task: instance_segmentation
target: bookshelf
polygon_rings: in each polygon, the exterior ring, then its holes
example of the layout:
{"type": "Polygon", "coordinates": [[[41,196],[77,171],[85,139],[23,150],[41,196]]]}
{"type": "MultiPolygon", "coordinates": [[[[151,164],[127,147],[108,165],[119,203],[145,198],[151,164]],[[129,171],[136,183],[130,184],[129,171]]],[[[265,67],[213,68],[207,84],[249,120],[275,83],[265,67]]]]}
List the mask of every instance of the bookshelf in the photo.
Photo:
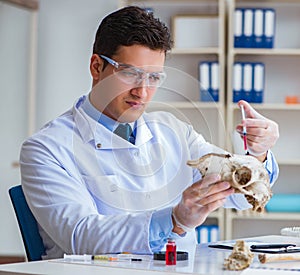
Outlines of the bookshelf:
{"type": "MultiPolygon", "coordinates": [[[[158,90],[152,102],[148,107],[148,111],[162,110],[171,112],[179,118],[192,124],[196,130],[202,134],[210,142],[224,148],[226,143],[225,137],[226,133],[225,126],[225,24],[225,0],[139,0],[120,0],[119,7],[130,5],[135,5],[146,8],[151,8],[155,16],[159,18],[168,25],[175,41],[175,45],[170,55],[166,59],[165,69],[168,76],[164,87],[158,90]],[[218,68],[219,74],[219,102],[204,102],[200,100],[199,69],[199,65],[201,61],[216,61],[220,64],[218,68]],[[197,41],[192,40],[196,37],[193,32],[187,41],[192,41],[190,45],[188,44],[183,45],[176,43],[176,39],[180,39],[180,35],[186,35],[186,33],[182,33],[179,22],[174,23],[175,18],[181,18],[185,19],[189,17],[199,19],[198,23],[201,24],[202,18],[205,18],[205,23],[207,27],[199,29],[199,35],[201,39],[197,41]],[[209,30],[209,17],[216,28],[213,34],[209,30]],[[176,30],[172,27],[176,25],[176,30]]],[[[225,231],[224,210],[220,209],[210,215],[206,222],[209,224],[218,224],[220,232],[220,239],[224,239],[225,231]]]]}
{"type": "MultiPolygon", "coordinates": [[[[275,0],[262,1],[248,0],[233,0],[228,2],[228,41],[227,64],[227,150],[238,152],[238,143],[233,137],[233,131],[236,124],[241,119],[240,112],[237,108],[236,104],[232,102],[233,92],[233,65],[235,61],[256,62],[263,62],[265,65],[265,80],[264,99],[262,104],[253,104],[253,107],[263,115],[274,120],[279,124],[280,132],[280,138],[272,150],[275,154],[280,167],[280,175],[273,189],[274,194],[300,193],[298,172],[300,167],[300,146],[298,141],[300,132],[299,127],[294,127],[299,119],[300,113],[300,104],[285,104],[285,96],[299,96],[300,80],[297,72],[300,64],[300,38],[297,34],[297,26],[300,21],[300,1],[294,0],[281,1],[275,0]],[[234,12],[237,7],[273,8],[276,12],[276,19],[274,48],[270,49],[234,48],[234,12]]],[[[226,238],[230,239],[256,235],[265,233],[270,234],[280,234],[280,228],[288,226],[300,226],[300,213],[288,213],[266,212],[262,214],[254,214],[248,211],[237,212],[230,210],[226,210],[226,238]]]]}

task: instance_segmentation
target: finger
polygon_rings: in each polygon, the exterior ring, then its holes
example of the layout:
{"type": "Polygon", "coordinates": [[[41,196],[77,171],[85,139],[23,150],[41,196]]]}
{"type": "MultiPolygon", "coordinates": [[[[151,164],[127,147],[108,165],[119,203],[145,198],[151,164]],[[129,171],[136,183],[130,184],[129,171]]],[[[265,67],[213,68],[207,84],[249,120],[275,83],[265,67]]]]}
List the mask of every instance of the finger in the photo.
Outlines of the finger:
{"type": "Polygon", "coordinates": [[[221,179],[220,175],[218,174],[208,174],[199,181],[193,184],[192,187],[197,188],[203,189],[206,188],[211,185],[215,183],[220,181],[221,179]]]}
{"type": "Polygon", "coordinates": [[[208,204],[218,200],[223,199],[234,192],[234,190],[231,186],[229,182],[219,182],[209,187],[205,193],[205,194],[199,190],[199,193],[197,197],[196,203],[201,205],[204,206],[208,204]]]}
{"type": "MultiPolygon", "coordinates": [[[[267,120],[245,119],[245,124],[247,131],[247,135],[258,136],[263,136],[269,133],[271,128],[267,120]]],[[[242,124],[238,124],[236,127],[236,131],[241,135],[243,134],[243,126],[242,124]]]]}
{"type": "Polygon", "coordinates": [[[254,118],[265,119],[265,117],[258,113],[247,101],[241,100],[236,104],[240,107],[242,104],[244,107],[244,109],[246,118],[254,118]]]}
{"type": "Polygon", "coordinates": [[[223,206],[226,201],[226,198],[221,199],[216,201],[214,201],[208,204],[203,207],[202,211],[204,211],[208,214],[207,215],[214,211],[223,206]]]}
{"type": "Polygon", "coordinates": [[[270,123],[270,121],[266,119],[257,119],[251,118],[253,119],[245,119],[244,124],[247,128],[247,133],[249,128],[258,128],[267,129],[269,127],[270,123]]]}

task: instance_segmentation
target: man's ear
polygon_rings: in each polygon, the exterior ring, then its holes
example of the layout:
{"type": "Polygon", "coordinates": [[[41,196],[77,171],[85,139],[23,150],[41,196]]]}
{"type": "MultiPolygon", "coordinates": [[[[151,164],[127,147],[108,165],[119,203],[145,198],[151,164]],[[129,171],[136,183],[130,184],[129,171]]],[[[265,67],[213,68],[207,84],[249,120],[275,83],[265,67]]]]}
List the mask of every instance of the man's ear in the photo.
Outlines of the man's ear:
{"type": "Polygon", "coordinates": [[[93,54],[90,61],[90,71],[92,76],[94,80],[99,80],[103,65],[103,61],[97,54],[93,54]]]}

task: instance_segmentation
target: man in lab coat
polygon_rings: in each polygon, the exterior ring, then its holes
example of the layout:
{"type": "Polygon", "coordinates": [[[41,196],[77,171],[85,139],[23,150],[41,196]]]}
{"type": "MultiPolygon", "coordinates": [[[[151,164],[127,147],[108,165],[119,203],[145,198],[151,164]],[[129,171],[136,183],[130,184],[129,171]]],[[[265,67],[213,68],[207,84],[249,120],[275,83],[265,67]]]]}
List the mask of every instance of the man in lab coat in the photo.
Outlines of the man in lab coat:
{"type": "MultiPolygon", "coordinates": [[[[93,80],[91,92],[78,99],[72,108],[46,125],[23,144],[20,158],[23,189],[29,205],[39,225],[40,233],[46,249],[45,259],[62,257],[64,253],[73,254],[90,254],[113,253],[128,251],[134,253],[152,253],[163,249],[169,237],[175,238],[179,250],[184,250],[196,243],[194,228],[202,224],[210,213],[222,206],[243,209],[251,207],[243,195],[235,194],[229,183],[220,181],[220,175],[211,175],[202,179],[199,171],[186,165],[187,160],[196,159],[205,154],[216,150],[216,147],[209,143],[189,125],[167,112],[145,112],[146,107],[166,77],[164,66],[166,55],[170,50],[172,45],[169,32],[166,26],[152,15],[137,7],[126,7],[107,16],[101,23],[97,32],[90,64],[90,70],[93,80]]],[[[236,128],[240,134],[243,125],[247,127],[248,134],[247,141],[250,153],[263,162],[273,184],[278,175],[278,167],[270,149],[279,137],[277,124],[257,113],[247,102],[241,101],[244,106],[247,119],[236,128]]]]}

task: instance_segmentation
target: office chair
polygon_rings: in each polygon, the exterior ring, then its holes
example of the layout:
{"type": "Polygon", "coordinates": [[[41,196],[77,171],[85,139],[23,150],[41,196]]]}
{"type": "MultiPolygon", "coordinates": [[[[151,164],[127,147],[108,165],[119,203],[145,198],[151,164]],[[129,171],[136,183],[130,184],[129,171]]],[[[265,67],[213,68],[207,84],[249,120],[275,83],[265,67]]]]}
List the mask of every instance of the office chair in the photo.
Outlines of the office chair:
{"type": "Polygon", "coordinates": [[[9,188],[9,193],[17,219],[18,223],[21,233],[28,261],[33,261],[42,260],[42,256],[45,250],[40,234],[39,234],[37,222],[27,204],[21,185],[20,185],[9,188]]]}

